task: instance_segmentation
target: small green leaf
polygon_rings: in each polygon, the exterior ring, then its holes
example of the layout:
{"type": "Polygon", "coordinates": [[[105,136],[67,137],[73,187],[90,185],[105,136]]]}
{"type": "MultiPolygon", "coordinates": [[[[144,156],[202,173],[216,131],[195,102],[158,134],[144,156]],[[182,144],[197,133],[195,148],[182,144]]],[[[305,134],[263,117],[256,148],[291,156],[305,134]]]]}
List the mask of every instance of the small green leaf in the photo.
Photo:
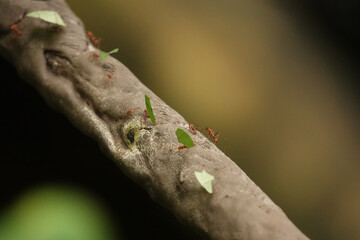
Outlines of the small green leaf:
{"type": "Polygon", "coordinates": [[[49,10],[40,10],[42,11],[37,11],[31,12],[26,15],[27,17],[38,18],[44,21],[62,26],[66,27],[66,25],[62,18],[61,17],[57,12],[49,10]]]}
{"type": "Polygon", "coordinates": [[[211,175],[204,170],[201,172],[194,171],[195,176],[198,181],[202,186],[205,190],[211,194],[212,192],[212,182],[210,181],[214,180],[214,176],[211,175]]]}
{"type": "Polygon", "coordinates": [[[145,101],[147,112],[153,124],[155,125],[156,121],[155,123],[155,118],[154,116],[152,107],[150,101],[149,97],[146,94],[145,97],[145,101]]]}
{"type": "Polygon", "coordinates": [[[189,136],[187,132],[186,132],[182,129],[178,128],[176,131],[176,135],[178,139],[178,142],[184,144],[186,148],[190,148],[194,146],[195,145],[192,140],[190,136],[189,136]]]}
{"type": "Polygon", "coordinates": [[[103,63],[104,63],[105,60],[108,55],[118,52],[119,49],[117,48],[109,52],[106,52],[100,51],[100,62],[103,63]]]}

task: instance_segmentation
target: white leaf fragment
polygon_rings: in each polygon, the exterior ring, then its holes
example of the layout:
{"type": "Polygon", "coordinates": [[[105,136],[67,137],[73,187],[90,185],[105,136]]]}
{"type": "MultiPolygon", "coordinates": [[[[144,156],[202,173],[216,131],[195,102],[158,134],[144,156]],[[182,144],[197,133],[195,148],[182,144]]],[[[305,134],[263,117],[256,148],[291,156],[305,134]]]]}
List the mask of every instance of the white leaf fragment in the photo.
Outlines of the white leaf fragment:
{"type": "Polygon", "coordinates": [[[39,10],[41,11],[37,11],[31,12],[26,15],[27,17],[38,18],[44,21],[62,26],[66,27],[66,25],[62,18],[61,17],[56,11],[46,10],[39,10]]]}
{"type": "Polygon", "coordinates": [[[211,175],[204,170],[201,172],[194,171],[195,175],[195,176],[198,181],[207,192],[212,193],[212,182],[210,181],[214,180],[214,176],[211,175]]]}

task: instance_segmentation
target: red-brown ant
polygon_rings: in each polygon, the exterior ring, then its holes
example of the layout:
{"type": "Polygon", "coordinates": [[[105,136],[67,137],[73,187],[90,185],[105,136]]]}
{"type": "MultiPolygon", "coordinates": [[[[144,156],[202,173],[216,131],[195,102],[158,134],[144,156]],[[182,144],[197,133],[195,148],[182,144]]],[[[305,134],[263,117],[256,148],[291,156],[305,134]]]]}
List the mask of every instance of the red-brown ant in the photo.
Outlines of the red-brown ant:
{"type": "MultiPolygon", "coordinates": [[[[140,109],[139,108],[135,108],[135,109],[132,109],[125,110],[125,113],[128,115],[132,114],[134,111],[136,109],[140,109]]],[[[150,117],[147,110],[144,110],[145,115],[144,120],[146,121],[147,118],[151,118],[150,117]]]]}
{"type": "Polygon", "coordinates": [[[100,57],[98,56],[100,55],[95,52],[94,51],[92,55],[97,58],[100,57]]]}
{"type": "Polygon", "coordinates": [[[133,109],[129,109],[125,110],[125,113],[128,115],[132,114],[135,110],[139,110],[139,108],[135,108],[133,109]]]}
{"type": "Polygon", "coordinates": [[[16,24],[12,24],[10,27],[10,30],[15,32],[18,36],[22,36],[22,32],[19,30],[17,25],[16,24]]]}
{"type": "Polygon", "coordinates": [[[218,139],[217,140],[217,135],[215,135],[214,131],[210,128],[205,128],[205,129],[209,134],[210,138],[212,138],[215,144],[217,143],[218,139]]]}
{"type": "Polygon", "coordinates": [[[178,148],[179,151],[187,147],[184,145],[180,146],[178,148]]]}
{"type": "Polygon", "coordinates": [[[193,124],[189,124],[189,128],[192,132],[195,136],[197,132],[193,124]]]}
{"type": "Polygon", "coordinates": [[[114,78],[113,77],[113,75],[109,74],[107,74],[107,77],[110,79],[114,78]]]}
{"type": "Polygon", "coordinates": [[[150,117],[148,113],[147,110],[144,110],[144,112],[146,115],[145,120],[148,116],[149,119],[150,117]]]}
{"type": "Polygon", "coordinates": [[[97,47],[99,48],[100,44],[100,39],[99,41],[91,31],[87,31],[87,33],[86,31],[87,35],[92,43],[97,47]]]}
{"type": "Polygon", "coordinates": [[[128,114],[132,114],[133,112],[133,110],[126,110],[125,113],[128,114]]]}

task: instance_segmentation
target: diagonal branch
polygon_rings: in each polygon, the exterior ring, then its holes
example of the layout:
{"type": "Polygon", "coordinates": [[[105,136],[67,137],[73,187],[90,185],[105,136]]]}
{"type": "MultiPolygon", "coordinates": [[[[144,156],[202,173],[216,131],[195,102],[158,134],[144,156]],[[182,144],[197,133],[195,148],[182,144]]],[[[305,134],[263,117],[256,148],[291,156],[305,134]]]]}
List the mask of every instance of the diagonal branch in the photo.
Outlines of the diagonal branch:
{"type": "Polygon", "coordinates": [[[125,174],[144,188],[153,199],[174,213],[179,220],[201,234],[208,239],[277,239],[308,239],[295,227],[278,206],[273,203],[247,176],[244,172],[204,136],[200,134],[192,135],[196,147],[179,151],[175,132],[177,128],[188,129],[188,123],[176,112],[163,102],[140,82],[125,66],[110,56],[102,64],[93,52],[99,53],[90,42],[85,33],[83,24],[71,11],[63,0],[36,1],[32,0],[0,0],[0,55],[14,66],[21,78],[36,88],[51,107],[65,114],[72,123],[84,133],[97,141],[104,152],[115,161],[125,174]],[[26,13],[38,10],[53,10],[58,12],[68,26],[60,27],[37,19],[25,17],[26,13]],[[194,172],[206,171],[215,177],[212,195],[205,191],[196,179],[194,172]],[[140,109],[144,109],[144,94],[150,97],[156,118],[156,126],[151,123],[140,109]],[[21,36],[9,29],[15,23],[22,32],[21,36]],[[125,112],[130,109],[134,109],[132,113],[125,112]]]}

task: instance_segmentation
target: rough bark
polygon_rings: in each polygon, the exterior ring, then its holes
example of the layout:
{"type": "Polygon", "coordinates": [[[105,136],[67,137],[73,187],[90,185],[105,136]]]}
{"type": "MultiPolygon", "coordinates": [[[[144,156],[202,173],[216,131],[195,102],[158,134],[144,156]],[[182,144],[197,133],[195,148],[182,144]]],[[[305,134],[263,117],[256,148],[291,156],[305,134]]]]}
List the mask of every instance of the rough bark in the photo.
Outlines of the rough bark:
{"type": "Polygon", "coordinates": [[[188,129],[188,123],[176,112],[163,102],[140,82],[126,67],[112,57],[108,57],[103,65],[93,54],[97,51],[86,36],[83,24],[62,0],[37,1],[31,0],[0,0],[0,55],[14,66],[21,78],[36,88],[45,100],[52,108],[65,114],[76,127],[99,143],[102,150],[115,161],[123,172],[147,191],[153,199],[172,212],[182,222],[208,239],[247,239],[251,240],[264,239],[307,239],[275,204],[247,176],[239,167],[202,134],[191,135],[197,146],[179,151],[175,132],[177,128],[188,129]],[[25,17],[26,13],[37,10],[53,10],[59,12],[68,27],[60,27],[37,19],[25,17]],[[195,178],[194,171],[206,171],[214,176],[213,187],[213,195],[206,192],[195,178]],[[151,99],[157,121],[156,126],[144,117],[144,97],[146,93],[151,99]],[[9,29],[12,24],[16,24],[22,32],[21,37],[9,29]],[[131,114],[125,113],[129,108],[134,110],[131,114]],[[112,80],[106,74],[112,74],[112,80]],[[131,134],[136,133],[133,140],[131,134]]]}

